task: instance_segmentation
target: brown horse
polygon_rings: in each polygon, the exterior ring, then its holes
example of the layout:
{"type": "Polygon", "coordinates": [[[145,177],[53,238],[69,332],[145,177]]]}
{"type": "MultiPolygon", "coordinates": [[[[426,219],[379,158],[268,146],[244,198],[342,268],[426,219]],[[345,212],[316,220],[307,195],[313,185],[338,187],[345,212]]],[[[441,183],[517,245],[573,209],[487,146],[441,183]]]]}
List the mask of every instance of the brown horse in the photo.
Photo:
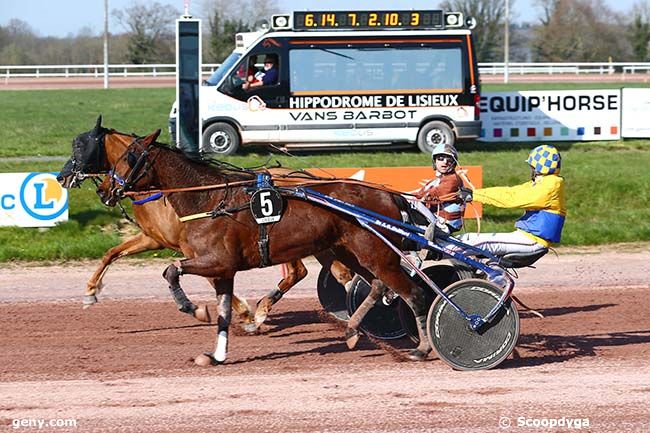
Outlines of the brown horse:
{"type": "MultiPolygon", "coordinates": [[[[281,219],[266,226],[268,241],[268,255],[264,256],[258,242],[262,233],[249,210],[250,197],[245,188],[255,186],[256,174],[224,168],[218,171],[205,163],[189,160],[179,151],[158,145],[149,138],[132,143],[113,168],[113,177],[105,179],[98,189],[106,204],[115,204],[123,195],[124,191],[149,191],[153,188],[161,188],[178,215],[193,216],[206,211],[214,211],[211,218],[192,219],[186,222],[187,243],[194,253],[193,257],[177,261],[167,267],[163,275],[174,290],[180,289],[180,275],[193,274],[212,279],[215,283],[218,305],[218,326],[215,350],[196,360],[203,364],[207,358],[212,364],[225,362],[234,278],[238,271],[254,268],[267,261],[274,264],[295,260],[330,249],[334,251],[337,259],[371,283],[372,291],[350,319],[346,333],[347,346],[353,349],[359,337],[358,327],[366,313],[389,287],[404,299],[414,312],[420,339],[419,346],[408,354],[411,359],[423,360],[431,350],[426,334],[426,309],[423,290],[410,280],[402,270],[399,256],[377,237],[359,225],[355,219],[290,195],[284,195],[284,211],[281,219]],[[202,184],[225,185],[220,189],[187,191],[187,187],[202,184]]],[[[341,182],[315,185],[314,189],[335,198],[364,207],[392,218],[399,218],[400,210],[393,194],[369,186],[341,182]]],[[[399,239],[393,235],[386,234],[396,244],[399,239]]]]}
{"type": "MultiPolygon", "coordinates": [[[[102,279],[111,264],[117,259],[147,251],[167,248],[183,253],[187,258],[194,255],[186,240],[185,226],[179,219],[173,208],[164,200],[156,200],[133,206],[134,216],[141,232],[107,251],[103,257],[101,263],[88,282],[84,298],[84,309],[97,302],[97,297],[102,287],[102,279]]],[[[101,116],[99,116],[95,128],[76,137],[73,141],[71,158],[66,162],[58,177],[59,182],[66,188],[80,185],[86,174],[105,174],[137,137],[101,127],[101,116]]],[[[242,318],[244,329],[252,333],[264,322],[273,304],[279,300],[289,289],[306,276],[307,270],[302,261],[298,260],[286,264],[287,274],[270,293],[259,302],[255,317],[245,299],[233,296],[233,307],[242,318]]],[[[199,320],[209,322],[210,316],[207,306],[196,307],[179,292],[174,298],[180,297],[179,307],[183,311],[191,314],[199,320]]],[[[332,267],[333,274],[343,282],[350,280],[346,269],[334,263],[332,267]]],[[[329,256],[323,255],[318,259],[326,265],[331,264],[332,260],[329,256]]]]}

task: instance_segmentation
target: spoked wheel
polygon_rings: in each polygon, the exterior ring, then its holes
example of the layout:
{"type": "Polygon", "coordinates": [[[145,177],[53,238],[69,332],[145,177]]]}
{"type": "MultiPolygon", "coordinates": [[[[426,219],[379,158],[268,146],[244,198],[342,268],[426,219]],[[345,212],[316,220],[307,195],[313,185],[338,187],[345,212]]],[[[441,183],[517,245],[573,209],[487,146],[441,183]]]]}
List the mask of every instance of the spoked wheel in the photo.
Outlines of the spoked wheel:
{"type": "Polygon", "coordinates": [[[336,280],[329,269],[322,268],[317,281],[317,292],[319,301],[324,310],[339,320],[345,321],[349,320],[350,317],[348,313],[346,299],[347,295],[345,287],[336,280]]]}
{"type": "MultiPolygon", "coordinates": [[[[475,331],[470,328],[468,321],[464,318],[447,302],[439,296],[429,310],[427,322],[428,338],[442,360],[458,370],[479,370],[493,368],[506,359],[514,349],[519,335],[519,316],[513,302],[508,300],[493,319],[475,331]]],[[[502,289],[485,280],[471,279],[457,282],[448,287],[445,292],[454,302],[468,314],[478,314],[484,317],[494,306],[502,294],[502,289]]]]}
{"type": "MultiPolygon", "coordinates": [[[[385,295],[376,301],[375,305],[370,309],[362,321],[360,327],[365,333],[373,337],[384,340],[389,339],[397,339],[407,335],[401,324],[398,313],[399,305],[404,302],[397,295],[387,296],[385,295]]],[[[371,286],[361,276],[357,275],[352,280],[351,288],[347,294],[347,301],[348,311],[351,316],[361,304],[371,291],[371,286]]]]}
{"type": "MultiPolygon", "coordinates": [[[[456,267],[452,264],[448,263],[437,263],[422,270],[441,290],[460,280],[472,278],[472,274],[470,270],[456,267]]],[[[419,335],[414,315],[411,309],[406,302],[401,302],[398,309],[399,320],[402,326],[411,340],[416,343],[419,343],[419,335]]],[[[425,292],[425,298],[426,308],[429,309],[436,296],[435,292],[420,278],[416,275],[413,279],[425,292]]]]}

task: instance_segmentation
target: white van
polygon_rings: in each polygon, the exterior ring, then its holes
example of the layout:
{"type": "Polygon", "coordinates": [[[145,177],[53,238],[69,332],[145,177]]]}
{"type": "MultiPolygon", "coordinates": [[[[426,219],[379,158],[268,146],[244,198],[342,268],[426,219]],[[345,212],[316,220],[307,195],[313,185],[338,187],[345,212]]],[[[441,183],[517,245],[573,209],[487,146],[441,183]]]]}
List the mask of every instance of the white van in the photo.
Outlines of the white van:
{"type": "MultiPolygon", "coordinates": [[[[203,129],[202,152],[231,155],[242,145],[272,143],[287,147],[324,147],[416,143],[423,152],[429,153],[435,144],[479,137],[480,131],[479,108],[480,94],[478,70],[470,29],[460,13],[410,10],[398,11],[296,12],[292,15],[274,15],[271,30],[237,34],[234,51],[200,88],[200,109],[203,129]],[[264,62],[269,60],[278,73],[264,71],[264,62]]],[[[173,108],[170,117],[176,118],[173,108]]]]}

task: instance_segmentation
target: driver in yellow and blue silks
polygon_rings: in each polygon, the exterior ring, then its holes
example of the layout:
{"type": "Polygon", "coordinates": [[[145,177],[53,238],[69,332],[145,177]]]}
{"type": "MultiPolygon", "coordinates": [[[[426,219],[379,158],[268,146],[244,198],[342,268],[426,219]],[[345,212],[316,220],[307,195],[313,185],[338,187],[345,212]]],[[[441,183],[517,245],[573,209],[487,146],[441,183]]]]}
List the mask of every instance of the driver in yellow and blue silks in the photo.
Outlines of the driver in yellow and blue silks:
{"type": "Polygon", "coordinates": [[[525,210],[524,215],[515,222],[516,231],[507,233],[469,233],[460,237],[461,241],[488,251],[497,256],[515,253],[523,254],[539,252],[560,241],[567,211],[566,206],[564,179],[559,176],[561,165],[561,155],[555,147],[548,145],[539,145],[531,151],[526,161],[531,167],[531,181],[512,187],[496,187],[475,189],[468,199],[502,208],[520,208],[525,210]]]}

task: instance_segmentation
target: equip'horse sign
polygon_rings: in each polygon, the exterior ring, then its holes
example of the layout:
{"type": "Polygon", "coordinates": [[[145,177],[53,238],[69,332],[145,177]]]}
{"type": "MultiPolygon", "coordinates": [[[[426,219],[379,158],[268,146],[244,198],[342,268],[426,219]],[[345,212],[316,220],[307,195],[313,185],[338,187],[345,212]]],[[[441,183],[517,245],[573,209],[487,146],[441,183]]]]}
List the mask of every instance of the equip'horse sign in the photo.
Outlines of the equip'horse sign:
{"type": "Polygon", "coordinates": [[[0,178],[0,226],[43,227],[51,227],[62,221],[68,221],[68,197],[67,190],[61,187],[56,178],[56,173],[1,173],[0,178]]]}

